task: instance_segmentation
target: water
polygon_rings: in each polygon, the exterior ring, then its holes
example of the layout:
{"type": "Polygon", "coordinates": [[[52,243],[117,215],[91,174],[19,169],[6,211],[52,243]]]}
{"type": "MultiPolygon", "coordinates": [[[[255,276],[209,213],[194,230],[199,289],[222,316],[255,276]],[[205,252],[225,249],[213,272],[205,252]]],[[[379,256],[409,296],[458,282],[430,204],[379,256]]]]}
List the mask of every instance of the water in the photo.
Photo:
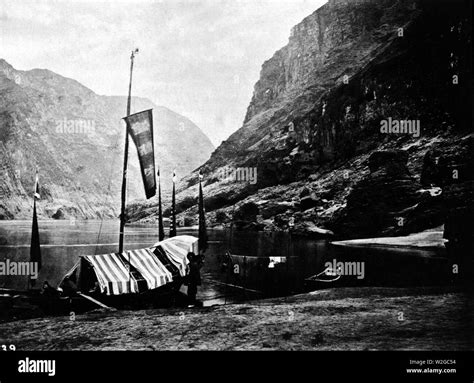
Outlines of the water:
{"type": "MultiPolygon", "coordinates": [[[[355,276],[345,276],[330,286],[405,286],[438,285],[449,283],[450,264],[445,257],[444,250],[354,249],[335,247],[327,241],[291,236],[287,233],[236,232],[209,230],[209,246],[202,272],[203,283],[198,292],[198,299],[205,301],[206,305],[227,303],[262,297],[287,295],[305,291],[311,287],[304,283],[305,279],[324,270],[324,264],[333,260],[364,262],[364,279],[359,279],[355,276]],[[268,257],[284,257],[281,262],[269,267],[268,257]],[[225,256],[227,251],[238,256],[231,259],[225,256]]],[[[55,286],[63,276],[75,263],[80,255],[108,253],[117,251],[119,221],[39,221],[43,265],[36,284],[39,288],[45,279],[55,286]]],[[[31,230],[31,221],[0,221],[0,261],[28,261],[31,230]]],[[[124,249],[148,248],[157,241],[157,225],[134,224],[126,227],[124,249]]],[[[27,276],[0,276],[0,287],[16,289],[27,289],[27,276]]],[[[195,230],[179,229],[178,234],[198,235],[195,230]]]]}

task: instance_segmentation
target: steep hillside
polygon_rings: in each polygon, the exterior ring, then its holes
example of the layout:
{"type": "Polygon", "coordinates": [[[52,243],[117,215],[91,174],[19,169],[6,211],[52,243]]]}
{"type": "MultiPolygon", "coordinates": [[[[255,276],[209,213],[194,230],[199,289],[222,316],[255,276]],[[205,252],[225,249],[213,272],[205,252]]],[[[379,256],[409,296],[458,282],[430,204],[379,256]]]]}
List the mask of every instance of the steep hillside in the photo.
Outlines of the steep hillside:
{"type": "MultiPolygon", "coordinates": [[[[124,125],[122,121],[126,107],[126,97],[99,96],[76,81],[42,69],[23,71],[16,70],[4,60],[0,61],[0,219],[26,218],[31,216],[31,199],[35,169],[39,168],[42,200],[39,204],[39,216],[60,218],[70,216],[81,218],[105,217],[116,217],[119,209],[121,176],[123,164],[124,125]]],[[[132,98],[132,112],[153,107],[156,156],[163,175],[170,179],[174,167],[181,177],[190,172],[208,159],[213,147],[209,140],[196,125],[184,117],[164,107],[156,106],[147,99],[132,98]]],[[[128,199],[144,199],[144,193],[139,171],[134,144],[130,148],[130,175],[128,199]]],[[[165,193],[170,182],[164,183],[165,193]]]]}
{"type": "MultiPolygon", "coordinates": [[[[242,127],[220,145],[201,169],[206,175],[205,195],[210,219],[215,223],[229,223],[233,217],[243,221],[243,227],[258,229],[288,229],[294,219],[294,231],[320,233],[321,226],[343,237],[390,235],[433,227],[444,222],[446,212],[444,206],[452,208],[474,205],[472,187],[474,173],[472,125],[472,42],[471,3],[463,1],[374,0],[347,1],[332,0],[293,28],[289,43],[264,64],[242,127]],[[231,169],[257,169],[257,182],[226,179],[231,169]],[[407,132],[387,130],[393,120],[405,124],[407,132]],[[429,182],[421,178],[430,169],[441,176],[429,182]]],[[[193,174],[183,180],[178,198],[183,214],[194,218],[197,175],[193,174]]]]}

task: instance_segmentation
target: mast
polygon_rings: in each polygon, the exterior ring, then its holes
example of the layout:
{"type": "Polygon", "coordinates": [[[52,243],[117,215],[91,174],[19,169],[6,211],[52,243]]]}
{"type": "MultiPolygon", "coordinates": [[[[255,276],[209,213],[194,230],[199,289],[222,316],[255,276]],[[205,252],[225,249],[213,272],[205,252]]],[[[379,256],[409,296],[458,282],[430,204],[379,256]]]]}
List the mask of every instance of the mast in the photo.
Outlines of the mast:
{"type": "Polygon", "coordinates": [[[176,226],[176,209],[175,192],[176,172],[177,171],[173,171],[173,179],[172,200],[172,204],[171,217],[170,228],[169,237],[175,237],[177,233],[176,226]]]}
{"type": "Polygon", "coordinates": [[[198,235],[199,239],[199,251],[201,255],[205,252],[208,246],[208,239],[206,227],[205,214],[204,202],[202,186],[202,182],[203,176],[200,169],[199,174],[199,184],[198,207],[198,211],[199,233],[198,235]]]}
{"type": "MultiPolygon", "coordinates": [[[[123,252],[124,233],[125,225],[126,186],[127,178],[128,156],[129,139],[128,134],[128,128],[126,128],[125,139],[124,158],[123,175],[122,179],[121,200],[120,228],[119,239],[119,253],[123,252]]],[[[132,78],[134,59],[135,55],[139,52],[137,47],[131,54],[130,61],[131,59],[130,69],[130,73],[129,88],[127,104],[127,116],[129,116],[131,111],[131,98],[132,78]]]]}
{"type": "Polygon", "coordinates": [[[157,173],[158,177],[158,206],[159,204],[158,211],[158,223],[159,241],[160,241],[164,240],[165,236],[163,222],[162,211],[161,190],[161,185],[160,172],[159,168],[157,173]]]}

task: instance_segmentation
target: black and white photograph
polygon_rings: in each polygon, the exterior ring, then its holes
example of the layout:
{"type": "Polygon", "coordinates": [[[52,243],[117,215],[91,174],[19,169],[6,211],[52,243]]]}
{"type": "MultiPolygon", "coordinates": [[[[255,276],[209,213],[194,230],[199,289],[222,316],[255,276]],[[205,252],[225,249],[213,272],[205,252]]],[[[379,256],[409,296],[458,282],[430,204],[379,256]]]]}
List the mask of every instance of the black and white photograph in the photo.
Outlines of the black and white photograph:
{"type": "MultiPolygon", "coordinates": [[[[65,381],[68,373],[60,358],[96,361],[116,351],[140,351],[130,356],[158,361],[162,351],[269,351],[307,351],[316,362],[312,374],[319,377],[325,365],[320,358],[343,358],[336,367],[343,371],[346,358],[395,358],[383,373],[405,379],[474,380],[474,182],[474,143],[472,85],[472,0],[0,0],[0,383],[39,379],[65,381]]],[[[107,369],[119,368],[120,361],[103,361],[107,369]]],[[[208,369],[213,357],[203,357],[208,369]]]]}

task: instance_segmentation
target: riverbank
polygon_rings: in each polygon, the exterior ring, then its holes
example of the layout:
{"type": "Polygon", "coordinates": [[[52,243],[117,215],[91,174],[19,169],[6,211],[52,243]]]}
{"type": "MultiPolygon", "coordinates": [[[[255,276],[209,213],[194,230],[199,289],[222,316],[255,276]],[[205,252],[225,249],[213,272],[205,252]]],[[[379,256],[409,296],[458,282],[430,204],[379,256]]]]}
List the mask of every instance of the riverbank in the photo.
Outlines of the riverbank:
{"type": "Polygon", "coordinates": [[[195,309],[131,311],[97,311],[73,317],[38,318],[0,324],[0,343],[5,344],[14,344],[18,350],[359,350],[474,350],[474,309],[471,296],[451,288],[370,288],[344,288],[324,290],[290,297],[254,301],[243,304],[226,305],[195,309]]]}
{"type": "Polygon", "coordinates": [[[372,247],[395,248],[408,248],[431,249],[444,249],[447,240],[443,238],[444,227],[440,225],[440,227],[413,234],[407,236],[391,237],[384,237],[359,239],[340,241],[334,241],[330,243],[337,246],[354,247],[372,247]]]}

